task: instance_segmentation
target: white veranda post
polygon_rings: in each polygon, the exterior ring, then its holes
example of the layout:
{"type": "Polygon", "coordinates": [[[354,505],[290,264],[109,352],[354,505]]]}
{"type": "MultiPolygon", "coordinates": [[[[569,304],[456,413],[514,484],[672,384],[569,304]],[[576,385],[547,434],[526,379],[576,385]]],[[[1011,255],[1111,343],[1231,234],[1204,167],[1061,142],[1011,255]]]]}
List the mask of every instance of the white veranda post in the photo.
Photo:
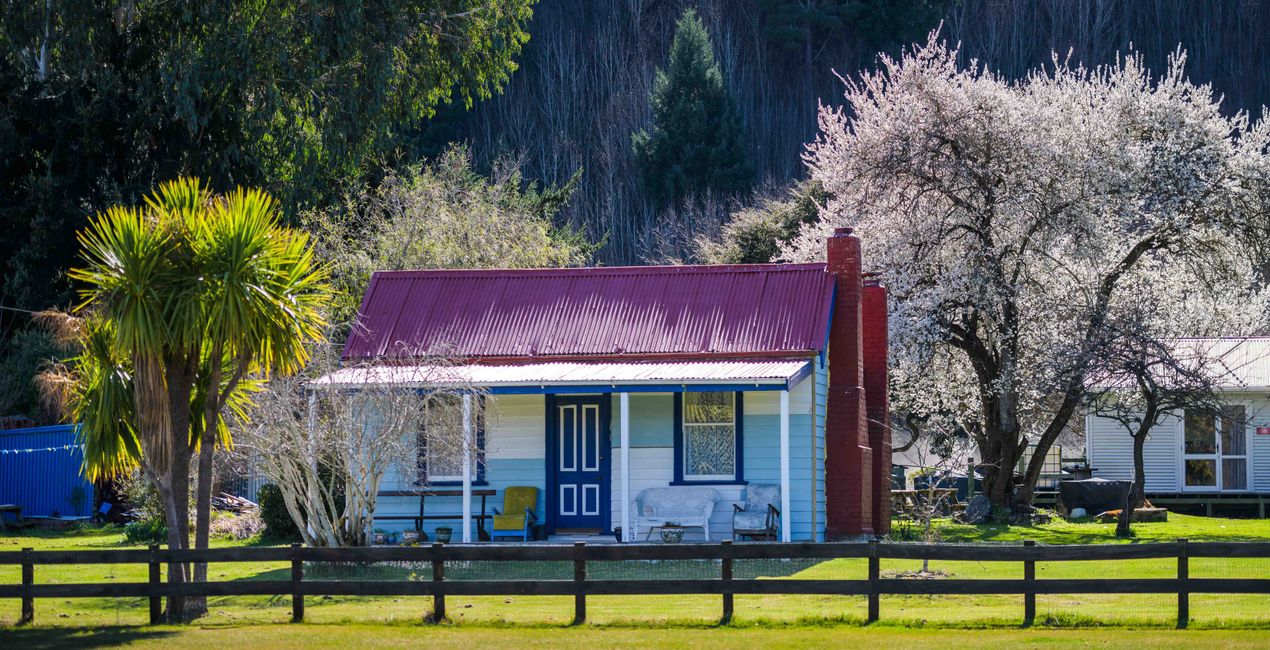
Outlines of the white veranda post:
{"type": "Polygon", "coordinates": [[[790,428],[789,424],[790,406],[790,396],[788,390],[781,390],[780,395],[780,478],[781,496],[780,531],[781,541],[786,542],[791,541],[790,523],[790,428]]]}
{"type": "Polygon", "coordinates": [[[621,485],[621,513],[622,535],[623,541],[630,541],[634,539],[636,533],[631,528],[630,509],[631,505],[630,496],[629,440],[629,393],[622,392],[619,400],[620,424],[620,469],[622,478],[621,485]]]}
{"type": "Polygon", "coordinates": [[[471,504],[472,478],[471,474],[472,466],[472,437],[473,433],[472,420],[472,398],[471,394],[464,394],[463,399],[462,411],[463,425],[462,455],[462,542],[471,543],[471,504]]]}

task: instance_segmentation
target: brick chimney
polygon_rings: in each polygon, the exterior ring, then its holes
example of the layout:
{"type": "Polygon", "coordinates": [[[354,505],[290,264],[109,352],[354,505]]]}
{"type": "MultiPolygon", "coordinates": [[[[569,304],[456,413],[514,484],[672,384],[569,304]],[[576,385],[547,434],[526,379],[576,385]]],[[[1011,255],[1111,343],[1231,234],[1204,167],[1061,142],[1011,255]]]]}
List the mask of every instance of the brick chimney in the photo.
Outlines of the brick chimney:
{"type": "Polygon", "coordinates": [[[864,289],[861,268],[860,241],[849,228],[839,228],[827,241],[827,270],[836,277],[836,288],[829,339],[829,384],[827,393],[825,440],[826,537],[831,539],[874,532],[873,506],[874,462],[868,439],[863,343],[864,330],[862,308],[864,289]]]}
{"type": "Polygon", "coordinates": [[[891,439],[888,386],[888,318],[887,293],[876,277],[865,275],[863,284],[862,309],[863,371],[867,418],[868,446],[872,451],[873,531],[880,536],[889,532],[891,507],[890,499],[891,439]]]}

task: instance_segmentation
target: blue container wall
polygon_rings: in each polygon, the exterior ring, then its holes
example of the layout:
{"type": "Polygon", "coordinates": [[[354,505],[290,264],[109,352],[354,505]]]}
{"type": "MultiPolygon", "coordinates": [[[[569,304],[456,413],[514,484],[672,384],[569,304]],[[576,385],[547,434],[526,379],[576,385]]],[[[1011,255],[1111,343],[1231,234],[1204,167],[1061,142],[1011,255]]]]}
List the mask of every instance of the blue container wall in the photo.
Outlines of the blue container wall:
{"type": "Polygon", "coordinates": [[[16,504],[22,507],[23,516],[89,517],[92,513],[94,496],[93,485],[81,476],[80,471],[83,460],[83,453],[76,438],[76,427],[71,425],[53,426],[0,431],[0,504],[16,504]],[[52,451],[44,450],[52,447],[60,448],[52,451]],[[60,447],[73,446],[68,450],[60,447]]]}

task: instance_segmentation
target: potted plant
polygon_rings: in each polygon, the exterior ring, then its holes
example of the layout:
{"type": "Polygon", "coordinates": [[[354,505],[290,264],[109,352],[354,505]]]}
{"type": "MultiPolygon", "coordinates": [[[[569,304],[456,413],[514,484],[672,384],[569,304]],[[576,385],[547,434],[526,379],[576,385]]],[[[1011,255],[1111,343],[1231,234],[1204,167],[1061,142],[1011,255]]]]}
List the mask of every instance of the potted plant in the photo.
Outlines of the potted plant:
{"type": "Polygon", "coordinates": [[[448,527],[438,527],[435,531],[436,541],[440,543],[450,543],[453,532],[452,528],[448,527]]]}
{"type": "Polygon", "coordinates": [[[388,543],[388,535],[387,531],[380,529],[375,529],[372,534],[372,544],[377,545],[384,545],[388,543]]]}
{"type": "Polygon", "coordinates": [[[668,521],[664,523],[659,532],[663,543],[672,544],[681,542],[684,534],[684,528],[680,522],[672,521],[668,521]]]}
{"type": "Polygon", "coordinates": [[[403,531],[401,537],[402,545],[408,546],[412,546],[418,543],[420,535],[418,531],[414,531],[406,530],[408,531],[403,531]]]}

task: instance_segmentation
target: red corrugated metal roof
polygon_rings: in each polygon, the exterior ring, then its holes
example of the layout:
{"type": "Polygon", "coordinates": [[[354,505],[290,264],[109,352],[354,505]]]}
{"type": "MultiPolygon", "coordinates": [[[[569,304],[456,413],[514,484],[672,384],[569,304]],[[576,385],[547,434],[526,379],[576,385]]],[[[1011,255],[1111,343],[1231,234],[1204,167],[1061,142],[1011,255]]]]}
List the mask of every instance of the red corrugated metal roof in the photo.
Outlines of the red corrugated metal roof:
{"type": "Polygon", "coordinates": [[[823,264],[766,264],[762,265],[704,265],[520,270],[466,270],[388,271],[374,273],[360,311],[361,329],[350,337],[344,351],[345,359],[369,359],[403,351],[422,355],[444,348],[457,356],[487,358],[713,356],[744,356],[821,351],[825,343],[834,280],[823,264]]]}

